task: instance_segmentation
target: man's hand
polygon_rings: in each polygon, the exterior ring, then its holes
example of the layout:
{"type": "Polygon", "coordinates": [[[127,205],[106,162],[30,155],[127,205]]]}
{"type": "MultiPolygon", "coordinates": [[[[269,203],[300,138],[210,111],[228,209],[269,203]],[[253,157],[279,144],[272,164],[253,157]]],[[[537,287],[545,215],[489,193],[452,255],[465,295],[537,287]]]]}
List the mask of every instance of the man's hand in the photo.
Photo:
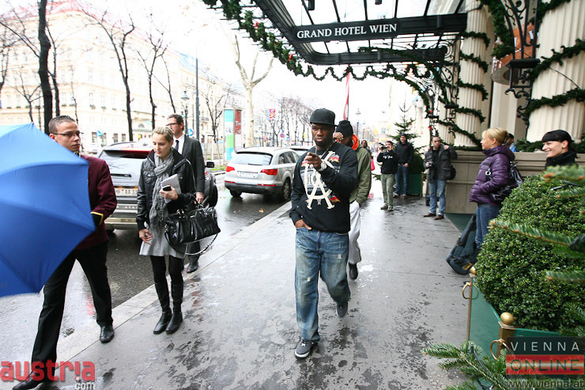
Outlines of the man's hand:
{"type": "Polygon", "coordinates": [[[321,159],[317,154],[310,152],[309,152],[305,158],[305,161],[313,166],[314,169],[319,170],[321,167],[322,160],[321,159]]]}
{"type": "Polygon", "coordinates": [[[409,165],[410,164],[406,163],[405,162],[404,167],[409,167],[409,165]]]}
{"type": "Polygon", "coordinates": [[[303,227],[307,229],[308,230],[312,230],[312,228],[303,221],[305,220],[299,219],[294,224],[295,228],[300,229],[298,228],[303,228],[303,227]]]}
{"type": "Polygon", "coordinates": [[[449,145],[445,144],[444,143],[444,148],[445,150],[449,149],[449,145]]]}
{"type": "Polygon", "coordinates": [[[203,202],[204,198],[204,194],[200,192],[197,192],[196,195],[196,202],[200,204],[203,202]]]}

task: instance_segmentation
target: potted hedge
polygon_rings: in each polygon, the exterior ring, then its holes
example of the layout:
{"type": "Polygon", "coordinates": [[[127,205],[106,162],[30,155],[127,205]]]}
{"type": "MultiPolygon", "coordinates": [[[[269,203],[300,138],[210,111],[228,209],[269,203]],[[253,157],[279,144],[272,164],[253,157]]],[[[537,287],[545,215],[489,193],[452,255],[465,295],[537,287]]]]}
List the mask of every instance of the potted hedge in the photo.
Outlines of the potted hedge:
{"type": "MultiPolygon", "coordinates": [[[[585,217],[585,168],[574,166],[550,169],[542,176],[528,178],[506,201],[498,218],[492,222],[492,229],[484,241],[477,265],[477,283],[498,312],[511,311],[517,318],[516,326],[564,333],[570,335],[585,336],[585,304],[581,293],[585,277],[585,217]]],[[[461,389],[474,389],[478,383],[490,383],[494,389],[513,389],[519,384],[505,376],[505,349],[495,361],[471,340],[459,347],[449,344],[437,344],[425,349],[423,353],[448,360],[439,365],[446,369],[458,368],[472,380],[454,388],[461,389]]],[[[528,383],[535,381],[534,376],[519,379],[528,383]]]]}
{"type": "MultiPolygon", "coordinates": [[[[515,327],[557,332],[564,326],[571,327],[575,325],[575,320],[566,308],[572,304],[585,306],[585,297],[582,293],[582,286],[565,282],[550,283],[546,278],[546,271],[559,271],[568,272],[585,270],[585,265],[582,259],[573,257],[562,251],[554,249],[553,244],[503,228],[492,228],[484,241],[476,266],[477,272],[477,284],[487,300],[499,314],[509,312],[515,316],[515,327]]],[[[580,212],[582,197],[567,195],[565,191],[570,191],[560,179],[547,180],[541,176],[529,177],[505,202],[497,220],[500,226],[511,224],[523,224],[539,230],[575,237],[585,232],[585,219],[580,212]]]]}

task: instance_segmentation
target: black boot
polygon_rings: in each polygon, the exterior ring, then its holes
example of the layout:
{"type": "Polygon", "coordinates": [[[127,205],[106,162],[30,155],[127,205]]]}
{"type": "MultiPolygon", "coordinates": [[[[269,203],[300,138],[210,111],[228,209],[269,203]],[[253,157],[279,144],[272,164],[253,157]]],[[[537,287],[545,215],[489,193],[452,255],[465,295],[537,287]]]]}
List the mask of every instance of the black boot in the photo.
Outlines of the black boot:
{"type": "Polygon", "coordinates": [[[155,287],[158,297],[160,303],[162,308],[162,314],[160,318],[153,331],[154,334],[159,334],[165,331],[171,319],[172,313],[170,307],[169,295],[168,286],[165,279],[165,283],[155,283],[155,287]]]}
{"type": "Polygon", "coordinates": [[[172,316],[168,325],[166,329],[166,333],[169,334],[175,333],[178,329],[183,319],[182,314],[181,307],[183,296],[183,280],[179,280],[181,282],[171,283],[171,293],[173,301],[173,311],[172,316]]]}
{"type": "Polygon", "coordinates": [[[198,268],[198,264],[199,256],[190,256],[189,259],[190,261],[186,271],[187,273],[191,273],[197,270],[198,268]]]}

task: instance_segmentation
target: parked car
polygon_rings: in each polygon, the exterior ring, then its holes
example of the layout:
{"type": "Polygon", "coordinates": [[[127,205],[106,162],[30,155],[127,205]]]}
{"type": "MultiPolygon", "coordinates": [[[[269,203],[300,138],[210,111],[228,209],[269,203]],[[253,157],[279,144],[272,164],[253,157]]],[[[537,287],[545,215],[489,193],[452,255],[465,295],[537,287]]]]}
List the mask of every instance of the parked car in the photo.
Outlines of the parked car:
{"type": "MultiPolygon", "coordinates": [[[[114,144],[104,147],[98,157],[106,161],[109,167],[118,202],[117,207],[113,214],[106,221],[106,228],[109,232],[115,229],[136,229],[137,194],[142,162],[153,148],[151,142],[124,142],[114,144]]],[[[214,207],[218,200],[218,191],[215,182],[215,178],[209,169],[214,167],[214,163],[210,161],[206,163],[205,178],[204,204],[214,207]]]]}
{"type": "Polygon", "coordinates": [[[300,145],[293,145],[295,146],[290,146],[290,149],[294,150],[299,156],[303,156],[311,147],[312,146],[300,145]]]}
{"type": "Polygon", "coordinates": [[[225,180],[225,186],[230,192],[232,196],[239,197],[242,192],[271,195],[276,195],[282,200],[290,200],[291,186],[295,165],[299,157],[297,153],[288,148],[258,147],[250,147],[237,152],[226,167],[225,180]]]}

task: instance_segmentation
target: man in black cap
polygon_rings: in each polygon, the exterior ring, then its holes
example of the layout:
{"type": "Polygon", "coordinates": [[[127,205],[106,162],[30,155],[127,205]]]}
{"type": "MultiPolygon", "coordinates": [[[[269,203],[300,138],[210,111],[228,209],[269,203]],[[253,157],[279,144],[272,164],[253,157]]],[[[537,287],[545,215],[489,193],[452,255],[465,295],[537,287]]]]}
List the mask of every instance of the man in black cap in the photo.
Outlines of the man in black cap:
{"type": "Polygon", "coordinates": [[[351,228],[349,232],[349,253],[348,262],[350,279],[355,280],[358,276],[357,264],[362,260],[360,248],[357,240],[360,235],[361,225],[360,212],[362,204],[367,200],[371,187],[371,170],[370,155],[368,151],[359,145],[359,140],[354,133],[351,123],[347,120],[341,120],[338,125],[334,137],[339,142],[353,149],[356,153],[358,161],[358,184],[350,194],[350,224],[351,228]]]}
{"type": "Polygon", "coordinates": [[[330,294],[337,306],[337,315],[341,318],[347,313],[350,294],[346,271],[349,244],[348,235],[350,227],[349,201],[351,193],[358,181],[357,159],[354,150],[333,140],[335,125],[335,115],[332,111],[322,108],[314,111],[310,119],[312,136],[315,144],[307,153],[304,159],[298,161],[295,168],[291,198],[292,207],[289,214],[296,228],[296,263],[295,282],[297,323],[301,333],[301,339],[295,350],[295,355],[299,360],[308,357],[319,341],[317,308],[318,304],[318,282],[320,276],[327,285],[330,294]]]}

